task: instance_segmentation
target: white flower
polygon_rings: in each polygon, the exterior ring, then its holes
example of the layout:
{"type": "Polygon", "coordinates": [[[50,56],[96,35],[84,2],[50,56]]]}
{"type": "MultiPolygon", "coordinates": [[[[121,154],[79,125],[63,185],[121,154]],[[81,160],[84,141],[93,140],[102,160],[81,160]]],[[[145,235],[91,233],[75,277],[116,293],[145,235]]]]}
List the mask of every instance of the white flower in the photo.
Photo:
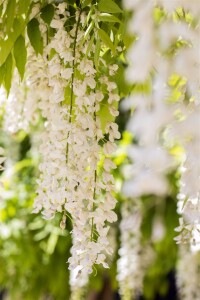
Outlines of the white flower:
{"type": "Polygon", "coordinates": [[[152,261],[154,257],[148,247],[144,248],[141,244],[141,233],[140,229],[142,218],[141,214],[142,210],[140,206],[136,205],[136,203],[130,203],[124,202],[122,206],[122,219],[120,225],[120,237],[121,237],[120,241],[119,258],[117,264],[117,278],[119,283],[119,287],[120,295],[125,298],[127,294],[134,298],[142,291],[143,285],[143,280],[145,273],[146,269],[152,261]]]}
{"type": "Polygon", "coordinates": [[[61,69],[61,74],[62,78],[63,78],[67,80],[71,78],[73,71],[73,69],[71,68],[66,68],[62,70],[61,69]]]}
{"type": "Polygon", "coordinates": [[[59,29],[63,28],[63,24],[64,25],[62,20],[58,20],[54,19],[51,21],[50,27],[51,25],[52,28],[59,29]]]}
{"type": "Polygon", "coordinates": [[[199,270],[200,265],[199,264],[199,253],[193,253],[189,250],[187,246],[184,245],[179,248],[179,258],[177,268],[177,273],[176,280],[180,297],[184,300],[191,299],[198,300],[200,291],[199,276],[200,275],[199,270]]]}
{"type": "Polygon", "coordinates": [[[109,141],[105,143],[104,146],[104,153],[107,155],[109,155],[113,153],[116,149],[116,145],[109,141]]]}

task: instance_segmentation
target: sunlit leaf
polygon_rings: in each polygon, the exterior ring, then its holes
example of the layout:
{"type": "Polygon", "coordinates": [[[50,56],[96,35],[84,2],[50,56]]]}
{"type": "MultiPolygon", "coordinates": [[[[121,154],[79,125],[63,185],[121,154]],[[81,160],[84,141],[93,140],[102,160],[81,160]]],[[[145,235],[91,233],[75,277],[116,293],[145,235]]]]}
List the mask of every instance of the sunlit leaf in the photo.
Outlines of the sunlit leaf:
{"type": "Polygon", "coordinates": [[[21,33],[23,32],[25,25],[21,20],[17,19],[15,19],[13,25],[13,30],[9,33],[9,37],[8,39],[0,40],[0,66],[5,62],[13,47],[15,42],[21,33]]]}
{"type": "Polygon", "coordinates": [[[100,48],[101,46],[99,38],[96,42],[95,48],[94,61],[95,67],[98,71],[99,62],[100,50],[102,49],[100,48]]]}
{"type": "Polygon", "coordinates": [[[3,64],[0,68],[0,85],[2,85],[5,73],[5,64],[3,64]]]}
{"type": "Polygon", "coordinates": [[[115,48],[114,50],[114,46],[109,36],[104,30],[100,29],[98,29],[98,34],[100,38],[108,48],[112,50],[114,53],[115,48]]]}
{"type": "Polygon", "coordinates": [[[111,14],[105,13],[101,13],[98,17],[99,20],[104,22],[108,22],[121,23],[121,22],[118,18],[111,14]]]}
{"type": "Polygon", "coordinates": [[[82,8],[84,8],[90,4],[91,2],[91,0],[83,0],[82,8]]]}
{"type": "Polygon", "coordinates": [[[30,1],[32,0],[20,0],[18,3],[18,14],[21,15],[25,14],[25,16],[26,16],[30,6],[30,1]]]}
{"type": "Polygon", "coordinates": [[[98,5],[99,11],[103,12],[112,13],[121,13],[122,11],[119,7],[114,1],[110,0],[100,0],[99,4],[98,5]]]}
{"type": "Polygon", "coordinates": [[[11,87],[12,73],[13,62],[12,55],[12,54],[10,53],[5,63],[5,68],[4,83],[5,88],[6,88],[7,93],[8,95],[11,87]]]}
{"type": "Polygon", "coordinates": [[[7,32],[9,32],[13,25],[15,14],[16,0],[9,0],[7,5],[6,14],[6,18],[5,25],[7,32]]]}
{"type": "Polygon", "coordinates": [[[22,81],[24,75],[26,62],[27,56],[27,52],[26,48],[25,41],[24,37],[21,34],[15,43],[14,48],[14,55],[16,66],[20,75],[22,81]]]}

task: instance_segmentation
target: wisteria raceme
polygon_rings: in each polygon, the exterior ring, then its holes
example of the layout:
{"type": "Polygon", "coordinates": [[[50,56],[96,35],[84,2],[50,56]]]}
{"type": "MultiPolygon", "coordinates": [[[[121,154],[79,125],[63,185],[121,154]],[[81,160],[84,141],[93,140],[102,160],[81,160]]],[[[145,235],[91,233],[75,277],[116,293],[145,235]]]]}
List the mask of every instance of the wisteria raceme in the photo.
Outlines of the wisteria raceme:
{"type": "MultiPolygon", "coordinates": [[[[172,14],[170,11],[169,15],[172,31],[168,30],[167,47],[169,47],[173,40],[182,40],[185,46],[176,50],[176,55],[172,57],[171,71],[178,76],[179,80],[182,80],[182,85],[180,89],[182,92],[182,96],[175,104],[175,108],[178,113],[177,116],[177,120],[172,123],[172,137],[181,144],[185,151],[181,172],[180,192],[179,196],[178,211],[183,214],[183,218],[180,219],[180,225],[176,230],[181,233],[176,239],[178,243],[183,242],[190,242],[193,250],[198,250],[200,237],[199,232],[199,227],[200,223],[199,218],[199,198],[200,192],[199,188],[200,180],[200,169],[199,160],[197,159],[200,145],[199,129],[200,125],[199,100],[199,89],[200,85],[199,74],[200,69],[199,44],[200,39],[199,38],[200,33],[198,23],[193,22],[193,25],[186,20],[180,20],[176,23],[172,21],[172,14]]],[[[181,4],[186,11],[192,12],[194,21],[198,13],[194,11],[194,2],[187,3],[183,1],[181,4]]],[[[175,9],[181,3],[174,1],[175,9]]],[[[168,9],[167,4],[164,2],[164,8],[168,9]]]]}
{"type": "Polygon", "coordinates": [[[138,201],[137,201],[128,203],[129,202],[122,203],[122,219],[120,225],[121,246],[119,250],[119,258],[117,264],[117,271],[118,269],[117,279],[119,283],[120,294],[123,300],[129,299],[133,299],[137,297],[142,293],[143,287],[143,282],[145,273],[148,268],[153,262],[155,258],[154,252],[151,246],[147,243],[142,245],[141,239],[142,235],[140,229],[143,217],[142,212],[142,207],[138,201]]]}
{"type": "Polygon", "coordinates": [[[128,51],[127,58],[129,62],[129,67],[126,74],[126,77],[129,82],[144,82],[148,77],[151,70],[152,70],[155,59],[155,47],[154,38],[153,10],[154,6],[153,1],[132,1],[134,3],[129,3],[130,1],[124,0],[124,7],[131,9],[135,9],[135,13],[132,17],[129,23],[128,29],[131,34],[137,34],[140,38],[130,47],[128,51]],[[142,66],[140,65],[142,61],[142,66]]]}
{"type": "MultiPolygon", "coordinates": [[[[168,181],[166,176],[175,166],[174,162],[167,149],[164,134],[166,128],[174,119],[173,112],[174,108],[168,103],[171,95],[171,92],[168,86],[168,81],[171,74],[171,66],[168,60],[164,56],[164,45],[162,35],[160,36],[161,25],[155,24],[154,15],[154,11],[155,7],[153,1],[124,1],[124,4],[127,9],[134,11],[132,18],[129,24],[129,33],[135,33],[139,36],[128,51],[128,69],[126,73],[127,80],[131,83],[139,84],[150,81],[151,89],[145,93],[133,93],[124,101],[123,106],[126,109],[134,108],[133,113],[128,123],[127,128],[134,136],[137,143],[129,147],[128,154],[133,163],[128,179],[124,185],[123,190],[126,196],[139,200],[139,197],[150,194],[162,197],[170,193],[168,181]],[[148,27],[148,38],[145,34],[148,27]]],[[[136,264],[141,263],[141,257],[136,255],[140,244],[136,237],[140,235],[138,232],[139,228],[135,230],[136,222],[130,212],[130,217],[134,223],[130,227],[127,234],[122,232],[121,249],[122,253],[118,263],[118,278],[124,299],[131,299],[132,294],[139,292],[142,288],[143,276],[142,268],[136,264]],[[128,260],[130,261],[135,257],[134,263],[131,264],[132,268],[127,266],[126,257],[132,258],[128,260]],[[129,290],[129,295],[125,293],[129,290]]],[[[121,223],[126,225],[127,215],[121,223]]],[[[158,237],[154,234],[154,239],[158,237]]]]}
{"type": "MultiPolygon", "coordinates": [[[[140,71],[144,69],[145,75],[141,79],[143,81],[149,78],[151,72],[155,69],[152,79],[152,93],[144,95],[133,94],[125,100],[124,105],[126,108],[134,107],[135,111],[128,124],[128,130],[135,135],[139,140],[138,145],[131,146],[129,150],[129,155],[134,162],[132,170],[131,179],[125,183],[124,188],[125,193],[129,196],[135,197],[139,197],[144,194],[166,195],[168,188],[167,180],[165,174],[170,171],[173,164],[172,159],[167,152],[162,146],[160,142],[161,138],[161,133],[173,118],[173,111],[167,102],[169,92],[166,84],[168,72],[168,67],[165,61],[159,55],[155,53],[156,45],[154,40],[156,33],[153,22],[153,5],[152,1],[143,1],[134,6],[135,12],[130,23],[129,31],[133,32],[136,27],[136,31],[139,36],[139,40],[134,43],[129,50],[128,57],[131,62],[128,68],[127,75],[128,81],[135,83],[136,79],[131,72],[133,69],[136,74],[140,71]],[[144,28],[140,24],[144,22],[146,27],[148,21],[148,29],[150,31],[147,45],[140,44],[141,40],[146,41],[146,33],[144,28]],[[144,52],[143,59],[138,59],[137,64],[130,57],[136,58],[144,52]],[[149,67],[145,69],[148,65],[149,67]]],[[[129,5],[125,0],[125,5],[129,5]]]]}
{"type": "Polygon", "coordinates": [[[177,266],[177,271],[176,280],[179,292],[180,299],[186,300],[187,299],[199,299],[200,287],[199,278],[200,274],[199,271],[200,267],[199,262],[199,252],[193,253],[190,250],[186,245],[181,245],[179,251],[179,258],[177,266]]]}
{"type": "Polygon", "coordinates": [[[3,127],[4,131],[12,134],[17,132],[20,130],[24,130],[25,132],[29,132],[31,124],[35,124],[39,118],[36,113],[37,105],[37,100],[36,102],[32,87],[30,88],[30,84],[27,79],[20,83],[19,75],[15,71],[14,77],[11,88],[8,98],[7,99],[6,92],[4,92],[1,98],[1,104],[4,108],[5,112],[3,116],[4,123],[3,127]]]}
{"type": "MultiPolygon", "coordinates": [[[[129,152],[130,157],[136,162],[132,171],[132,176],[135,176],[135,182],[130,181],[124,185],[124,190],[130,195],[137,197],[141,195],[150,193],[161,195],[166,193],[168,189],[165,177],[165,173],[169,171],[172,165],[169,157],[166,151],[160,147],[158,140],[158,134],[167,124],[172,124],[172,131],[176,141],[180,141],[186,151],[185,162],[182,169],[182,175],[179,207],[184,216],[184,222],[181,218],[181,224],[176,230],[183,232],[177,239],[178,242],[190,240],[197,244],[199,240],[198,228],[199,224],[199,165],[195,158],[197,155],[200,143],[198,131],[199,125],[199,68],[200,64],[199,57],[199,27],[197,23],[190,24],[191,20],[183,18],[174,23],[173,16],[175,10],[181,6],[187,11],[191,11],[196,18],[198,12],[194,9],[196,4],[194,1],[188,2],[173,1],[173,3],[161,0],[158,4],[167,11],[167,18],[156,27],[151,24],[153,19],[152,14],[153,6],[149,6],[142,2],[136,2],[133,4],[129,1],[124,1],[127,8],[134,9],[135,11],[133,19],[130,24],[134,24],[133,30],[139,33],[139,41],[135,42],[129,52],[133,51],[135,45],[135,51],[142,55],[142,50],[146,49],[147,53],[148,62],[144,64],[145,68],[149,65],[149,61],[151,53],[151,49],[157,49],[157,54],[151,57],[151,67],[145,71],[145,75],[150,71],[153,73],[152,92],[152,97],[153,101],[148,104],[146,100],[146,115],[143,106],[145,107],[144,98],[149,99],[149,96],[140,96],[139,98],[135,95],[131,96],[125,101],[124,106],[127,107],[135,106],[135,112],[129,124],[129,130],[133,132],[139,138],[139,142],[144,148],[133,146],[129,152]],[[169,99],[173,96],[167,87],[170,77],[176,75],[182,82],[181,91],[186,94],[187,99],[183,102],[181,98],[176,102],[174,107],[164,104],[164,100],[169,99]],[[143,46],[139,47],[143,34],[142,27],[137,26],[137,18],[141,21],[143,16],[144,25],[149,20],[149,30],[151,29],[151,43],[145,49],[143,46]],[[184,46],[177,48],[171,56],[166,56],[167,50],[172,49],[172,44],[180,39],[184,46]],[[184,117],[178,122],[173,120],[177,112],[184,117]],[[157,117],[151,112],[157,111],[156,104],[159,108],[157,117]],[[145,6],[145,10],[140,11],[143,3],[145,6]],[[160,41],[159,48],[155,38],[160,41]],[[189,199],[184,207],[185,199],[189,199]],[[152,72],[153,65],[156,71],[152,72]],[[158,170],[162,164],[163,169],[158,170]],[[146,120],[142,124],[140,120],[146,120]],[[140,182],[146,182],[141,186],[140,182]],[[152,153],[157,153],[156,157],[152,153]],[[173,117],[173,108],[175,112],[173,117]],[[144,163],[143,157],[146,158],[144,163]],[[147,18],[149,12],[149,19],[147,18]]],[[[131,77],[131,72],[127,71],[127,75],[130,81],[135,81],[135,76],[131,77]]],[[[129,59],[135,67],[136,73],[138,62],[132,61],[129,53],[129,59]]],[[[134,52],[133,58],[137,57],[137,53],[134,52]]],[[[145,62],[145,54],[142,61],[145,62]]],[[[147,78],[147,74],[143,79],[147,78]]]]}
{"type": "MultiPolygon", "coordinates": [[[[75,142],[72,146],[73,151],[76,155],[77,163],[76,169],[77,171],[76,178],[79,178],[79,185],[75,193],[72,204],[66,203],[66,209],[73,215],[75,212],[76,221],[73,230],[73,245],[71,251],[73,256],[69,259],[70,265],[70,269],[76,269],[76,275],[81,273],[86,274],[92,272],[92,267],[94,263],[101,264],[105,267],[109,267],[104,261],[106,257],[104,252],[111,254],[112,250],[109,246],[107,235],[109,228],[108,226],[104,226],[106,221],[111,222],[116,221],[116,215],[112,210],[115,205],[115,200],[112,195],[114,188],[114,179],[110,173],[115,166],[112,162],[109,157],[115,149],[114,139],[120,137],[116,124],[112,122],[106,124],[105,131],[109,136],[109,140],[104,145],[103,149],[98,145],[103,136],[101,120],[99,116],[100,107],[104,97],[101,91],[101,85],[105,85],[109,93],[108,102],[111,108],[114,101],[119,100],[116,90],[116,85],[105,76],[99,78],[100,85],[96,83],[97,75],[92,60],[83,60],[79,65],[79,56],[77,62],[77,68],[84,76],[84,80],[74,80],[74,93],[76,97],[75,102],[77,105],[75,112],[75,120],[74,124],[76,125],[74,135],[76,138],[75,142]],[[98,168],[98,163],[102,155],[105,156],[102,168],[98,168]],[[105,191],[102,197],[103,190],[105,191]],[[74,208],[77,209],[73,212],[74,208]]],[[[77,51],[79,55],[81,50],[77,40],[77,51]]],[[[101,63],[105,64],[102,58],[101,63]]],[[[69,153],[71,151],[69,146],[69,153]]]]}
{"type": "Polygon", "coordinates": [[[69,268],[72,272],[71,285],[76,284],[77,277],[82,276],[87,278],[87,274],[92,272],[94,264],[101,264],[107,268],[106,253],[111,254],[112,250],[107,239],[107,234],[110,227],[104,223],[116,221],[116,215],[113,211],[115,204],[115,200],[113,196],[114,188],[114,178],[110,173],[115,166],[110,157],[115,149],[114,140],[119,138],[118,126],[112,121],[106,121],[101,114],[101,108],[107,106],[113,118],[118,114],[116,104],[119,99],[116,84],[111,80],[118,67],[116,64],[107,66],[103,58],[98,59],[104,69],[104,73],[98,73],[91,58],[94,54],[94,48],[91,48],[87,58],[86,53],[89,41],[83,43],[85,20],[84,13],[78,10],[76,16],[76,26],[68,32],[64,27],[65,20],[70,16],[66,3],[61,3],[58,7],[50,25],[56,32],[44,49],[44,53],[36,64],[30,63],[30,80],[37,89],[38,99],[38,106],[42,112],[42,116],[46,119],[44,132],[42,138],[43,142],[40,147],[43,160],[40,166],[41,175],[38,184],[37,196],[34,205],[34,213],[41,210],[45,218],[53,218],[57,211],[61,213],[65,210],[70,214],[73,220],[73,245],[71,250],[72,256],[69,260],[69,268]],[[106,89],[108,93],[107,105],[102,89],[106,89]],[[108,141],[104,141],[104,133],[108,136],[108,141]],[[99,145],[103,140],[103,147],[99,145]]]}
{"type": "Polygon", "coordinates": [[[142,290],[143,284],[143,278],[144,274],[141,265],[141,256],[142,248],[140,238],[141,240],[141,234],[140,229],[142,216],[141,213],[141,208],[137,207],[137,205],[131,205],[131,206],[126,203],[122,204],[122,219],[120,224],[121,236],[121,248],[119,249],[119,253],[120,257],[117,264],[118,269],[118,273],[117,277],[119,284],[120,289],[120,293],[123,299],[132,299],[133,296],[139,295],[142,290]]]}
{"type": "Polygon", "coordinates": [[[192,14],[192,15],[197,16],[199,15],[200,9],[198,5],[197,4],[196,0],[186,1],[188,0],[175,0],[171,1],[163,0],[157,0],[156,3],[158,5],[162,6],[167,12],[172,13],[178,8],[182,8],[187,12],[193,13],[192,14]]]}
{"type": "MultiPolygon", "coordinates": [[[[183,46],[176,49],[176,55],[173,55],[171,59],[171,73],[177,74],[185,80],[185,86],[190,97],[195,97],[193,102],[198,103],[199,101],[199,92],[198,92],[200,83],[199,74],[199,68],[200,64],[199,51],[200,43],[199,38],[200,32],[199,28],[199,24],[196,19],[198,14],[199,7],[196,5],[196,1],[181,1],[181,7],[184,13],[184,8],[188,14],[192,12],[189,19],[185,18],[179,19],[175,22],[173,20],[173,16],[174,10],[170,11],[168,14],[168,21],[163,23],[160,27],[160,37],[163,38],[161,45],[165,51],[171,47],[174,42],[178,40],[183,42],[183,46]],[[196,7],[196,10],[193,9],[196,7]]],[[[160,1],[163,2],[163,8],[167,10],[168,8],[169,2],[165,1],[160,1]]],[[[180,1],[173,1],[174,9],[178,7],[180,6],[180,1]]]]}
{"type": "Polygon", "coordinates": [[[181,184],[179,197],[178,210],[179,213],[183,214],[183,218],[180,219],[180,226],[176,228],[176,231],[181,233],[176,239],[178,243],[182,242],[186,242],[190,241],[193,250],[199,250],[200,242],[199,228],[200,226],[200,216],[199,211],[200,207],[199,203],[200,199],[200,166],[199,159],[195,159],[199,156],[200,136],[199,132],[200,122],[200,114],[199,107],[195,107],[195,111],[190,112],[179,128],[182,127],[180,131],[182,134],[182,141],[184,138],[183,144],[185,147],[186,154],[182,169],[181,184]]]}
{"type": "Polygon", "coordinates": [[[12,85],[10,93],[8,99],[5,99],[5,105],[4,126],[4,130],[12,133],[16,133],[19,130],[23,128],[23,129],[27,129],[27,124],[25,124],[26,120],[23,115],[24,115],[23,109],[24,107],[24,98],[25,88],[21,86],[19,86],[19,79],[20,81],[18,74],[15,74],[15,81],[12,82],[12,85]]]}

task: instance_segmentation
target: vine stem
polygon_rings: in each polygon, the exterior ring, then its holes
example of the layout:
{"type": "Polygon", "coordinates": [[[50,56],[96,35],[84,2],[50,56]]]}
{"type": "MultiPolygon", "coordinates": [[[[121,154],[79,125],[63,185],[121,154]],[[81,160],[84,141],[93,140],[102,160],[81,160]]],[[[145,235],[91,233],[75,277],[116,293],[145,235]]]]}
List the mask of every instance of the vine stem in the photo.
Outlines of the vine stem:
{"type": "MultiPolygon", "coordinates": [[[[76,51],[77,39],[78,31],[80,23],[81,16],[82,10],[80,7],[77,23],[76,26],[74,41],[73,50],[73,59],[74,57],[72,64],[72,68],[71,85],[70,102],[69,122],[70,125],[72,122],[72,113],[73,103],[74,87],[74,80],[75,74],[74,76],[75,68],[75,61],[76,51]]],[[[66,163],[68,163],[69,144],[67,141],[66,152],[66,163]]],[[[67,139],[69,136],[69,131],[68,134],[67,139]]]]}
{"type": "MultiPolygon", "coordinates": [[[[94,182],[95,184],[93,192],[93,199],[92,212],[94,212],[95,207],[94,198],[95,200],[96,190],[96,186],[97,174],[97,170],[95,170],[94,177],[94,182]]],[[[90,240],[93,241],[94,227],[94,217],[92,217],[91,233],[91,235],[90,240]]]]}
{"type": "MultiPolygon", "coordinates": [[[[97,170],[95,170],[94,175],[94,185],[95,183],[93,193],[93,199],[92,212],[94,212],[95,206],[94,200],[96,195],[96,188],[97,174],[97,170]]],[[[92,217],[91,231],[91,235],[90,240],[93,241],[94,229],[94,217],[92,217]]],[[[96,123],[96,111],[94,111],[94,119],[96,123]]],[[[97,139],[97,136],[96,137],[97,139]]]]}

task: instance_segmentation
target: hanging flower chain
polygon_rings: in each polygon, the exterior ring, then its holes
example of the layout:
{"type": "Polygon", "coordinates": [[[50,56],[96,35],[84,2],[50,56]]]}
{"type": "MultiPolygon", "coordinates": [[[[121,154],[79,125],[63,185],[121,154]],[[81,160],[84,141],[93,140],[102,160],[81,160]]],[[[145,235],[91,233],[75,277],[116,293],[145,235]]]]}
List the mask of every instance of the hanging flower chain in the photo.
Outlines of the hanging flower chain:
{"type": "MultiPolygon", "coordinates": [[[[72,272],[71,281],[72,285],[80,275],[92,273],[94,264],[103,264],[107,269],[106,253],[111,254],[112,250],[109,246],[107,235],[109,228],[107,222],[115,222],[117,217],[113,210],[116,202],[113,196],[114,188],[114,178],[110,173],[115,166],[110,157],[115,149],[114,140],[120,138],[117,125],[112,121],[107,121],[101,111],[105,107],[110,112],[113,121],[117,113],[116,104],[119,99],[116,83],[112,82],[112,77],[118,69],[117,65],[111,65],[107,66],[105,60],[100,55],[98,67],[104,70],[103,74],[97,70],[92,58],[95,51],[94,46],[88,51],[90,40],[84,39],[85,33],[86,15],[80,8],[76,13],[76,25],[69,31],[65,31],[65,22],[71,17],[66,4],[58,4],[53,20],[49,26],[55,30],[54,36],[48,42],[40,59],[40,66],[34,67],[30,62],[30,80],[36,86],[39,100],[38,105],[45,120],[45,129],[43,133],[40,149],[43,159],[40,165],[41,174],[38,183],[37,195],[34,205],[34,212],[42,211],[44,218],[52,219],[57,211],[64,214],[60,227],[65,228],[66,212],[72,220],[73,226],[72,234],[73,238],[72,255],[69,261],[69,268],[72,272]],[[107,90],[106,97],[102,92],[102,88],[107,90]],[[38,67],[39,71],[35,72],[38,67]]],[[[95,40],[99,38],[94,28],[95,40]]]]}

